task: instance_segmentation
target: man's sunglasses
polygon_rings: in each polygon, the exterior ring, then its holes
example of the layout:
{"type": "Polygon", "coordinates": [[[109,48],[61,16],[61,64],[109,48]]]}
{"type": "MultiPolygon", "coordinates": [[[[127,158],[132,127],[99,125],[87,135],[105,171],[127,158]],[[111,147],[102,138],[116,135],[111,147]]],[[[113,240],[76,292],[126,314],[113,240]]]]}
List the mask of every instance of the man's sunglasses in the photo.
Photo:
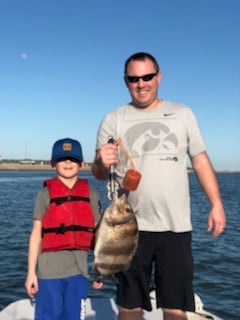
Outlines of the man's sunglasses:
{"type": "Polygon", "coordinates": [[[147,82],[153,79],[153,77],[157,75],[159,71],[156,71],[155,73],[143,75],[144,76],[126,76],[127,80],[131,83],[136,83],[141,79],[146,82],[147,82]]]}

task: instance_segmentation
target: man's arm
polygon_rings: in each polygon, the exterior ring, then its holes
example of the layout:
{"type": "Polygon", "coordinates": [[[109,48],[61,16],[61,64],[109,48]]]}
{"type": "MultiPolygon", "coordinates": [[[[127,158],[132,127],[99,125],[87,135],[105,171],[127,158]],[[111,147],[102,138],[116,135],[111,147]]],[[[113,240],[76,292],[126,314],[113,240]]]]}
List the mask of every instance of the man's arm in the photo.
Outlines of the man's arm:
{"type": "Polygon", "coordinates": [[[92,168],[92,172],[93,174],[97,179],[104,180],[108,179],[109,173],[109,169],[110,165],[115,164],[119,161],[118,160],[117,143],[106,143],[108,144],[103,144],[96,152],[95,160],[94,161],[92,168]]]}
{"type": "Polygon", "coordinates": [[[217,179],[213,168],[206,152],[205,152],[191,158],[193,168],[203,189],[206,194],[211,205],[211,208],[209,213],[208,222],[208,231],[212,232],[212,236],[215,237],[219,236],[223,232],[226,223],[226,219],[222,202],[219,190],[217,179]]]}
{"type": "Polygon", "coordinates": [[[103,163],[99,155],[99,151],[96,152],[96,158],[95,156],[94,162],[92,166],[92,172],[94,176],[98,179],[102,180],[106,180],[108,177],[108,169],[103,163]]]}

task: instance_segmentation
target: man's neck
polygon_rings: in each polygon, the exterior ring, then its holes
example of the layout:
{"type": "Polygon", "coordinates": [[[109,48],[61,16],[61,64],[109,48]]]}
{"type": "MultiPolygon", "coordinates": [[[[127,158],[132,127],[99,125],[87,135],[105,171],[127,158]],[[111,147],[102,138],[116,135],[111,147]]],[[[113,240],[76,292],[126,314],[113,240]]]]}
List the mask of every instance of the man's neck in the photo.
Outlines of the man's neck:
{"type": "Polygon", "coordinates": [[[157,108],[163,103],[163,99],[158,99],[154,100],[150,105],[143,106],[140,106],[136,104],[134,102],[130,103],[136,108],[140,110],[146,111],[151,110],[157,108]]]}

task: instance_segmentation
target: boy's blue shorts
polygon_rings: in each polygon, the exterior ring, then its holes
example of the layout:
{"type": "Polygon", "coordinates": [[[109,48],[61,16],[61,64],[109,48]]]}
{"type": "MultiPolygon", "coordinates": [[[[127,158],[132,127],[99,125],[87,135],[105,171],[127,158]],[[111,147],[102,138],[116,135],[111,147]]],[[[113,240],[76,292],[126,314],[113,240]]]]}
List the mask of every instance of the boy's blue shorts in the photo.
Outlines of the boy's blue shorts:
{"type": "Polygon", "coordinates": [[[39,290],[36,295],[35,299],[36,303],[35,314],[35,320],[68,320],[85,319],[85,300],[87,296],[88,288],[88,280],[84,277],[80,275],[59,279],[38,279],[39,285],[39,290]]]}

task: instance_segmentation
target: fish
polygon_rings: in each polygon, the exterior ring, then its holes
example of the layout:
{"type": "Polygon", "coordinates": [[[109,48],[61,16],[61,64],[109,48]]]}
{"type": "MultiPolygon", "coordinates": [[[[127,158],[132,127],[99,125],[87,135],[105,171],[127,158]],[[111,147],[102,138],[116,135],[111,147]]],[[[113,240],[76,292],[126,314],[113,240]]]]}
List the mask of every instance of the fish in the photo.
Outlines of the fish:
{"type": "Polygon", "coordinates": [[[114,197],[113,200],[105,210],[99,224],[96,229],[95,237],[94,256],[94,261],[93,265],[95,269],[99,273],[99,277],[106,278],[110,278],[119,272],[125,272],[128,268],[137,248],[139,233],[136,217],[131,206],[130,205],[124,192],[120,197],[114,197]]]}

